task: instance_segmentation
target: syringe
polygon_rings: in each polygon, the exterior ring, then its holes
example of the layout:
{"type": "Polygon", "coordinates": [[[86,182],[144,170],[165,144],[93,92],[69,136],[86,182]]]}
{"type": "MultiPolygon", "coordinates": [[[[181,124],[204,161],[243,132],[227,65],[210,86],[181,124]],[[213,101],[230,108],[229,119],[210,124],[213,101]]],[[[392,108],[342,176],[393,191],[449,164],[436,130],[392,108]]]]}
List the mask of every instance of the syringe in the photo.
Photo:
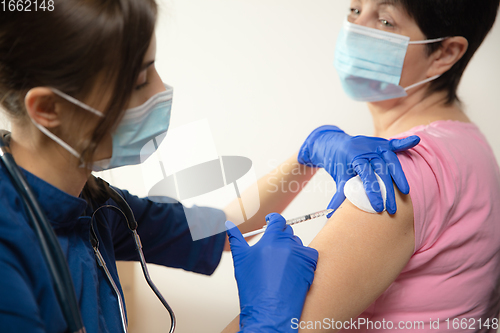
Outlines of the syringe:
{"type": "MultiPolygon", "coordinates": [[[[289,220],[285,221],[287,225],[293,225],[324,216],[329,214],[335,210],[333,209],[328,209],[326,210],[325,210],[306,215],[289,220]]],[[[254,231],[243,234],[244,239],[245,238],[259,234],[265,232],[267,225],[262,228],[254,231]]]]}

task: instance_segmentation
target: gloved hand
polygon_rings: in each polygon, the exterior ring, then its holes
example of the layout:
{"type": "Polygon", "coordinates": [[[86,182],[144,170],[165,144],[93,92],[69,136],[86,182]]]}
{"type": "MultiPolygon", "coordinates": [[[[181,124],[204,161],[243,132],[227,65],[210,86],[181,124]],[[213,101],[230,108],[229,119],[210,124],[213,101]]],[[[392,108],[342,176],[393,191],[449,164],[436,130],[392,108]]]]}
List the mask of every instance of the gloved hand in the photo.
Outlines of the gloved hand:
{"type": "Polygon", "coordinates": [[[281,215],[275,213],[267,215],[268,226],[264,234],[257,244],[251,247],[246,242],[238,228],[230,221],[226,222],[235,270],[235,277],[237,282],[240,301],[240,332],[248,333],[275,332],[298,332],[292,329],[292,318],[300,319],[306,295],[313,280],[319,253],[314,249],[304,246],[299,238],[293,235],[292,229],[281,215]]]}
{"type": "Polygon", "coordinates": [[[394,214],[397,210],[393,182],[403,194],[408,194],[410,189],[398,158],[395,153],[407,150],[417,145],[420,141],[419,136],[412,136],[402,139],[387,140],[380,138],[361,136],[351,137],[336,126],[326,125],[318,128],[310,134],[303,144],[299,152],[298,159],[299,163],[315,167],[322,167],[332,176],[336,183],[337,187],[336,193],[328,206],[329,209],[337,209],[345,199],[344,190],[345,183],[357,174],[361,177],[370,202],[375,211],[380,212],[384,211],[384,204],[374,171],[379,175],[385,184],[387,190],[386,207],[388,213],[394,214]]]}

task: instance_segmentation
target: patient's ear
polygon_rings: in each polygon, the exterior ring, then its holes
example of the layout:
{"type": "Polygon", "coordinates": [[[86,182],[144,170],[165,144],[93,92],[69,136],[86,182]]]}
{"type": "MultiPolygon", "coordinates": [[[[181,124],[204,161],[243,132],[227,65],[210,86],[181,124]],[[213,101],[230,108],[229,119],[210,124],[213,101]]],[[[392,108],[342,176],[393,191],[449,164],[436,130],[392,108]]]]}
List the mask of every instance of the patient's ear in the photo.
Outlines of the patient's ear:
{"type": "Polygon", "coordinates": [[[450,37],[446,39],[441,42],[441,47],[429,56],[434,58],[432,64],[427,73],[428,77],[432,77],[438,75],[442,75],[450,69],[463,57],[468,48],[468,41],[463,37],[450,37]]]}
{"type": "Polygon", "coordinates": [[[61,105],[61,101],[59,97],[48,88],[41,87],[37,87],[30,90],[25,97],[25,106],[29,117],[37,123],[46,128],[53,128],[59,126],[61,123],[60,117],[61,105]]]}

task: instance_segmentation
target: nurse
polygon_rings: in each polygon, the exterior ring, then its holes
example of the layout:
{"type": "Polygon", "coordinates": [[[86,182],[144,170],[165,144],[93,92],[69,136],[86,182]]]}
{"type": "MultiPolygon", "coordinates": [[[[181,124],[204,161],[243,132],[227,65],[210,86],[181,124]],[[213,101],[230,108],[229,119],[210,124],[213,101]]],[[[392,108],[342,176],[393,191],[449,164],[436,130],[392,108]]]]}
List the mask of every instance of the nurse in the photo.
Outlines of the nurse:
{"type": "MultiPolygon", "coordinates": [[[[123,297],[115,264],[115,260],[137,260],[134,242],[121,215],[103,206],[117,204],[103,193],[91,171],[140,163],[140,149],[150,140],[167,131],[172,103],[172,89],[164,84],[154,68],[156,45],[154,33],[157,7],[153,0],[120,0],[102,1],[52,0],[50,9],[29,12],[9,7],[0,13],[0,103],[12,123],[12,132],[4,138],[54,230],[69,266],[78,302],[87,332],[116,332],[126,330],[126,324],[121,317],[120,301],[123,297]],[[109,277],[98,265],[95,254],[98,250],[109,271],[109,277]]],[[[316,250],[303,246],[279,214],[267,215],[269,227],[257,245],[250,248],[234,225],[228,224],[242,311],[242,331],[247,332],[266,331],[266,327],[282,332],[289,330],[288,318],[300,316],[305,297],[313,279],[318,255],[316,250]]],[[[54,291],[53,282],[21,199],[2,164],[0,172],[0,321],[3,332],[66,332],[67,325],[54,291]]],[[[182,204],[162,204],[139,198],[124,190],[116,189],[132,209],[139,226],[137,232],[141,235],[145,256],[148,262],[210,275],[217,266],[227,239],[225,232],[193,243],[182,204]]],[[[193,208],[193,215],[224,223],[226,216],[223,211],[209,208],[193,208]]],[[[263,217],[241,226],[243,232],[257,229],[265,222],[263,217]]],[[[406,149],[417,143],[394,144],[386,149],[386,156],[394,150],[406,149]]],[[[360,153],[376,154],[378,142],[360,153]]],[[[395,172],[393,177],[404,179],[402,172],[395,172]]]]}

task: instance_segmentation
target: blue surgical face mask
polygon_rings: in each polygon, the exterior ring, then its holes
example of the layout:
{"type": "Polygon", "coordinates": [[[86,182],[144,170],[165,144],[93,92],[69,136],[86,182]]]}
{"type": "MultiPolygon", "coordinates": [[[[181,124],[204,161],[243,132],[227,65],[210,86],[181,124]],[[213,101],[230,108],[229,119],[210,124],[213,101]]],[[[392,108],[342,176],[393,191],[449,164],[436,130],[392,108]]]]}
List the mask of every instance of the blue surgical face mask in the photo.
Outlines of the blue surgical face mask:
{"type": "Polygon", "coordinates": [[[409,44],[425,44],[438,42],[447,38],[418,41],[410,41],[409,37],[350,23],[346,20],[341,30],[337,41],[334,64],[341,80],[343,88],[347,95],[357,101],[372,102],[408,96],[406,90],[408,90],[436,79],[440,76],[438,75],[427,79],[405,88],[399,86],[405,57],[409,44]]]}
{"type": "MultiPolygon", "coordinates": [[[[172,104],[173,88],[165,84],[166,90],[157,94],[152,97],[142,105],[125,111],[123,117],[112,135],[113,148],[112,157],[109,159],[93,162],[93,171],[101,171],[123,166],[139,164],[147,158],[146,154],[151,155],[154,151],[146,152],[142,149],[150,140],[155,139],[158,145],[160,144],[165,135],[160,135],[167,132],[169,126],[172,104]]],[[[44,133],[80,160],[81,156],[77,151],[44,127],[32,120],[35,125],[44,133]]],[[[57,94],[72,103],[100,117],[104,117],[103,113],[54,88],[52,90],[57,94]]]]}

